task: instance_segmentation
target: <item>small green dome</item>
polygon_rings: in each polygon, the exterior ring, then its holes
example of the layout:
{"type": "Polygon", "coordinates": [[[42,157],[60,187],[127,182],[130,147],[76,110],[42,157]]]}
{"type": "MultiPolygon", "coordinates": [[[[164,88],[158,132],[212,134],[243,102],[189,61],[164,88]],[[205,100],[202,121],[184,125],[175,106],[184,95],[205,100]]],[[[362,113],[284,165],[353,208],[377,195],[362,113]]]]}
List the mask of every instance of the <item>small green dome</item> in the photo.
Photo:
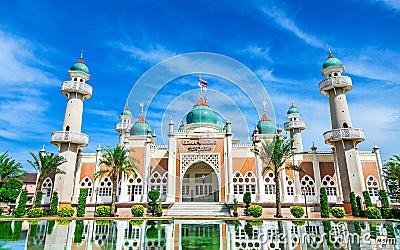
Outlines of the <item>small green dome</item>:
{"type": "Polygon", "coordinates": [[[124,112],[121,112],[121,115],[128,116],[132,116],[132,114],[130,110],[126,108],[122,111],[124,112]]]}
{"type": "Polygon", "coordinates": [[[335,57],[330,54],[326,60],[324,62],[322,66],[324,70],[325,69],[332,66],[343,66],[343,64],[339,59],[335,57]]]}
{"type": "Polygon", "coordinates": [[[79,60],[79,61],[73,64],[70,68],[70,70],[75,71],[79,71],[83,72],[87,74],[89,74],[89,70],[85,63],[84,63],[82,59],[79,60]]]}
{"type": "Polygon", "coordinates": [[[259,122],[258,121],[257,128],[260,134],[275,134],[276,132],[276,128],[274,123],[270,120],[266,114],[265,113],[259,122]]]}
{"type": "Polygon", "coordinates": [[[287,114],[299,114],[299,112],[297,108],[298,107],[296,107],[292,104],[289,108],[287,112],[287,114]]]}
{"type": "Polygon", "coordinates": [[[130,131],[130,135],[135,136],[142,136],[147,135],[147,131],[148,131],[150,127],[148,123],[145,120],[143,116],[141,116],[138,120],[132,127],[130,131]]]}
{"type": "Polygon", "coordinates": [[[186,122],[187,124],[200,123],[208,123],[215,124],[219,126],[223,125],[223,124],[217,116],[214,110],[211,109],[205,101],[204,101],[201,97],[199,101],[186,116],[186,122]]]}

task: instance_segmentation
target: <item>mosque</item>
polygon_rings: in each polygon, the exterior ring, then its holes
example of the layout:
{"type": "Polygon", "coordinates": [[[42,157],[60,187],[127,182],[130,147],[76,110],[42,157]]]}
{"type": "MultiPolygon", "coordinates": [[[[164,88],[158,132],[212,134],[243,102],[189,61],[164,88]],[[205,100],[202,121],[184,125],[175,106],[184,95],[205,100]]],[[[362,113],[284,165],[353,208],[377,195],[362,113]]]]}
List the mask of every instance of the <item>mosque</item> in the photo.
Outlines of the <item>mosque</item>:
{"type": "MultiPolygon", "coordinates": [[[[258,121],[247,121],[255,126],[251,144],[240,144],[240,140],[234,137],[230,120],[222,121],[212,107],[212,102],[208,103],[200,94],[199,100],[187,114],[185,123],[175,124],[172,119],[169,124],[167,145],[158,145],[154,134],[143,113],[135,121],[128,107],[123,110],[115,127],[119,135],[119,143],[130,149],[130,155],[140,162],[136,177],[123,175],[119,176],[118,186],[114,187],[109,177],[94,180],[94,174],[104,167],[98,161],[103,157],[100,149],[92,153],[82,153],[82,148],[89,144],[89,136],[81,132],[83,108],[83,102],[92,97],[92,87],[88,82],[90,78],[89,70],[82,58],[70,67],[68,74],[70,79],[62,83],[61,92],[67,99],[64,122],[60,131],[53,132],[50,142],[59,148],[59,153],[68,160],[61,167],[67,174],[49,177],[43,182],[42,189],[44,194],[43,203],[50,203],[52,191],[58,191],[60,198],[60,204],[77,204],[80,188],[88,188],[87,204],[90,206],[111,203],[112,188],[117,188],[117,207],[128,207],[138,203],[147,203],[148,190],[154,189],[159,190],[164,204],[172,205],[169,215],[190,213],[192,208],[194,214],[214,210],[213,206],[220,206],[233,203],[234,197],[241,203],[244,193],[250,192],[254,203],[267,207],[275,207],[275,188],[273,172],[263,172],[263,163],[259,156],[255,155],[253,149],[261,146],[262,140],[271,140],[283,131],[269,119],[266,109],[258,121]]],[[[353,127],[345,94],[352,89],[352,81],[350,77],[342,75],[345,69],[341,61],[330,53],[323,63],[321,72],[324,78],[319,84],[320,93],[328,97],[329,102],[332,128],[326,131],[323,135],[326,144],[331,145],[332,150],[321,152],[313,145],[310,150],[303,149],[302,132],[306,127],[306,121],[302,121],[299,109],[293,104],[287,109],[287,120],[283,127],[293,140],[293,149],[298,153],[286,164],[296,164],[302,168],[302,172],[283,170],[280,175],[281,197],[283,208],[306,203],[311,207],[319,207],[319,187],[327,187],[329,203],[344,207],[346,211],[350,210],[350,191],[355,192],[359,206],[363,203],[362,191],[368,191],[374,203],[379,199],[378,190],[386,189],[382,175],[382,166],[379,149],[375,144],[371,151],[359,151],[357,145],[364,140],[364,130],[353,127]]]]}

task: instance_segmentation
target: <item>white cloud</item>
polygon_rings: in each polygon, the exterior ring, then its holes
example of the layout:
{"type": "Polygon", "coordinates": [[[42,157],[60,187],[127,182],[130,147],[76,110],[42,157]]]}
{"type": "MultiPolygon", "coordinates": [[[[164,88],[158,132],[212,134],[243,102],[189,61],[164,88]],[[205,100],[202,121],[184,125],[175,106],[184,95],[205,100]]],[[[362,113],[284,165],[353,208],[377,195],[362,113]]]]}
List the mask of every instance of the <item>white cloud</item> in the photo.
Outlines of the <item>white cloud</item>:
{"type": "Polygon", "coordinates": [[[244,52],[246,56],[254,57],[258,58],[263,59],[269,62],[273,62],[273,61],[269,53],[270,52],[270,48],[268,47],[263,48],[255,45],[250,45],[244,50],[242,51],[244,52]]]}
{"type": "Polygon", "coordinates": [[[115,118],[119,116],[118,115],[116,112],[108,110],[102,110],[90,109],[86,109],[85,112],[87,112],[87,113],[99,116],[106,117],[111,117],[115,119],[115,118]]]}
{"type": "Polygon", "coordinates": [[[255,74],[261,79],[266,82],[275,81],[277,81],[276,77],[271,73],[273,73],[273,69],[268,69],[264,67],[259,67],[259,68],[255,70],[255,74]]]}
{"type": "Polygon", "coordinates": [[[326,48],[325,43],[319,40],[314,36],[304,31],[300,28],[298,26],[291,18],[289,18],[287,13],[282,9],[278,7],[275,1],[269,1],[269,5],[261,8],[261,11],[265,14],[280,26],[285,29],[291,32],[296,36],[301,39],[308,44],[315,47],[320,48],[326,48]]]}
{"type": "Polygon", "coordinates": [[[164,46],[158,45],[151,45],[144,48],[145,47],[138,47],[133,45],[129,45],[120,43],[117,43],[112,45],[117,45],[120,50],[127,52],[134,58],[139,60],[142,62],[150,64],[155,64],[176,55],[176,53],[168,50],[163,47],[164,46]]]}

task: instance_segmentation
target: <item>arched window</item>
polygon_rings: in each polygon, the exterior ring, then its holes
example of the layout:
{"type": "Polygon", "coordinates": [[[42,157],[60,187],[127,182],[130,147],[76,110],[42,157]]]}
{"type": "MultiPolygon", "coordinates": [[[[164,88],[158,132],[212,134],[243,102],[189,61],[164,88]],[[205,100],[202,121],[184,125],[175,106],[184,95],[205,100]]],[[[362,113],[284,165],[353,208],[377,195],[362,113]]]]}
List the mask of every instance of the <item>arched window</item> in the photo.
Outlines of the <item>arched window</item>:
{"type": "Polygon", "coordinates": [[[111,196],[112,194],[112,183],[110,178],[108,177],[104,177],[100,183],[99,187],[99,191],[98,195],[101,197],[102,196],[111,196]]]}
{"type": "Polygon", "coordinates": [[[43,182],[41,188],[41,190],[43,194],[42,203],[46,204],[50,203],[50,199],[52,191],[53,186],[53,182],[52,182],[51,178],[47,177],[43,182]]]}
{"type": "Polygon", "coordinates": [[[301,182],[302,194],[304,195],[311,196],[315,196],[316,194],[315,189],[315,185],[314,181],[310,176],[306,175],[302,178],[301,182]]]}
{"type": "Polygon", "coordinates": [[[345,121],[343,124],[343,128],[348,128],[348,125],[345,121]]]}
{"type": "Polygon", "coordinates": [[[264,178],[265,194],[270,195],[275,195],[276,191],[274,179],[275,176],[273,172],[268,172],[265,176],[264,178]]]}
{"type": "Polygon", "coordinates": [[[236,172],[234,175],[233,179],[234,189],[234,194],[243,194],[247,192],[251,192],[249,193],[254,194],[256,193],[256,180],[254,174],[250,171],[246,173],[244,178],[240,172],[236,172]]]}
{"type": "Polygon", "coordinates": [[[323,178],[322,182],[322,186],[326,187],[327,192],[328,196],[336,196],[337,194],[337,189],[336,184],[334,180],[331,176],[327,175],[323,178]]]}
{"type": "Polygon", "coordinates": [[[167,177],[168,173],[166,172],[162,177],[160,173],[156,172],[155,172],[151,175],[150,180],[150,188],[153,189],[157,190],[159,191],[162,198],[164,201],[167,191],[167,177]]]}
{"type": "Polygon", "coordinates": [[[376,178],[370,175],[367,179],[367,189],[371,197],[379,197],[379,189],[378,182],[376,178]]]}
{"type": "Polygon", "coordinates": [[[80,187],[81,189],[85,188],[89,190],[88,191],[87,197],[91,197],[93,193],[93,186],[92,182],[90,178],[86,176],[85,179],[84,177],[80,183],[80,187]]]}
{"type": "Polygon", "coordinates": [[[128,194],[130,201],[135,201],[139,202],[142,195],[142,186],[143,182],[141,177],[138,173],[136,179],[135,177],[134,179],[132,175],[130,175],[127,181],[128,190],[128,194]]]}
{"type": "Polygon", "coordinates": [[[287,195],[294,195],[294,183],[292,179],[288,176],[286,176],[287,195]]]}

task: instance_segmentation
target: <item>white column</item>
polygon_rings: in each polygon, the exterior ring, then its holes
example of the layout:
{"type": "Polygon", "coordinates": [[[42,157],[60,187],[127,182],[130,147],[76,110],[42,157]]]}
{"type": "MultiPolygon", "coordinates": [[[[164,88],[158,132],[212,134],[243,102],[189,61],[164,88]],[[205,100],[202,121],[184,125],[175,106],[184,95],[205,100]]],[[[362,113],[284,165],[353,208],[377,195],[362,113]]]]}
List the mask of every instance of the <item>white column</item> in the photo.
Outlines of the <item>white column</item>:
{"type": "Polygon", "coordinates": [[[75,179],[73,195],[72,201],[73,203],[77,203],[78,202],[78,198],[80,193],[80,184],[81,166],[81,151],[78,151],[78,155],[77,170],[75,175],[75,179]]]}
{"type": "MultiPolygon", "coordinates": [[[[128,225],[129,221],[115,221],[113,222],[118,224],[116,226],[117,230],[117,234],[116,247],[115,249],[123,249],[124,239],[124,233],[128,225]]],[[[112,226],[112,223],[110,223],[110,227],[112,226]]],[[[109,229],[113,230],[112,229],[112,228],[109,229]]]]}
{"type": "Polygon", "coordinates": [[[228,194],[227,198],[228,198],[227,202],[232,203],[233,203],[234,196],[233,191],[233,176],[232,149],[232,135],[230,134],[231,135],[227,135],[226,139],[227,145],[226,143],[227,155],[227,159],[226,164],[227,162],[227,167],[225,171],[227,171],[228,181],[228,190],[226,191],[228,194]]]}
{"type": "Polygon", "coordinates": [[[127,181],[128,177],[126,173],[124,173],[122,174],[121,185],[121,194],[119,195],[119,199],[118,201],[122,203],[124,202],[128,202],[130,201],[128,193],[128,188],[127,181]]]}
{"type": "Polygon", "coordinates": [[[377,163],[379,178],[380,184],[382,189],[387,191],[388,189],[384,178],[383,177],[383,171],[381,158],[380,153],[379,147],[375,144],[374,145],[373,151],[375,154],[377,163]]]}
{"type": "Polygon", "coordinates": [[[144,164],[144,178],[143,189],[142,202],[147,202],[148,186],[149,186],[150,168],[151,153],[150,150],[150,142],[148,141],[146,141],[145,145],[144,164]]]}
{"type": "MultiPolygon", "coordinates": [[[[100,144],[98,148],[96,151],[96,161],[95,165],[94,174],[100,171],[100,160],[102,157],[102,152],[100,146],[100,144]]],[[[101,177],[97,178],[99,179],[93,180],[93,190],[91,202],[93,205],[96,201],[96,197],[97,195],[96,193],[96,189],[99,188],[99,184],[101,179],[101,177]]]]}
{"type": "Polygon", "coordinates": [[[173,249],[173,244],[174,240],[173,233],[174,228],[173,227],[173,223],[165,225],[165,232],[166,236],[165,234],[166,244],[166,249],[173,249]]]}
{"type": "Polygon", "coordinates": [[[318,202],[319,200],[321,184],[320,168],[318,159],[317,154],[317,148],[315,147],[312,148],[313,156],[313,167],[314,177],[316,192],[316,201],[318,202]]]}
{"type": "Polygon", "coordinates": [[[334,156],[334,164],[335,170],[337,181],[337,197],[338,203],[342,203],[343,201],[343,195],[341,181],[340,176],[339,167],[336,154],[336,151],[334,147],[332,147],[332,149],[334,156]]]}
{"type": "MultiPolygon", "coordinates": [[[[294,201],[297,202],[302,202],[303,200],[301,190],[300,180],[299,171],[293,171],[294,175],[295,192],[294,201]]],[[[296,155],[294,155],[293,158],[293,165],[298,165],[297,162],[296,155]]]]}
{"type": "MultiPolygon", "coordinates": [[[[256,171],[257,189],[256,202],[261,202],[265,201],[266,197],[265,196],[265,191],[264,182],[262,174],[262,162],[261,157],[257,154],[255,155],[256,165],[256,171]]],[[[261,142],[257,142],[255,146],[256,146],[258,150],[261,150],[262,144],[261,146],[261,142]]]]}
{"type": "Polygon", "coordinates": [[[286,170],[287,169],[283,168],[280,174],[281,190],[281,201],[282,203],[286,202],[288,197],[287,190],[286,174],[286,170]]]}
{"type": "Polygon", "coordinates": [[[176,176],[176,138],[172,135],[174,134],[170,134],[168,140],[168,172],[167,189],[167,193],[166,202],[173,203],[175,202],[176,192],[175,188],[176,176]]]}

